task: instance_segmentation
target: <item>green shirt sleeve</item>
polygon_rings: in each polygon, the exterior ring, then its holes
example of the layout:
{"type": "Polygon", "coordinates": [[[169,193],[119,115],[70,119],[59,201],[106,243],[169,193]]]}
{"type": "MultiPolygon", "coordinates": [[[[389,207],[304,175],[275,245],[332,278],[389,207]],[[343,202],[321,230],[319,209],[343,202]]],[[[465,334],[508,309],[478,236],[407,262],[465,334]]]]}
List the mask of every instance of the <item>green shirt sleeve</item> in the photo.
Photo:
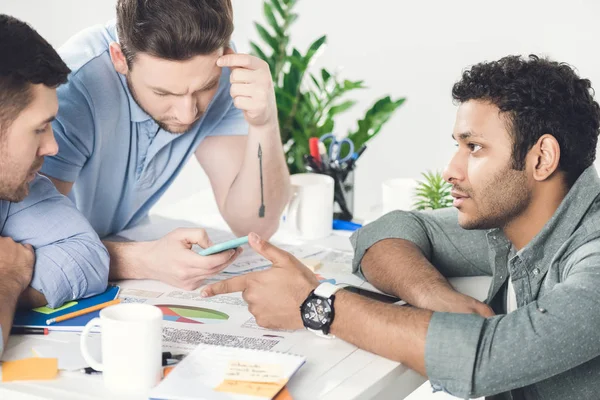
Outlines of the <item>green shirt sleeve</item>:
{"type": "Polygon", "coordinates": [[[458,224],[457,212],[454,207],[426,212],[410,211],[395,211],[387,214],[352,234],[351,241],[354,249],[353,272],[364,279],[361,266],[362,259],[369,248],[381,240],[394,238],[407,240],[418,246],[428,260],[446,277],[492,275],[488,253],[488,246],[485,230],[464,230],[458,224]]]}

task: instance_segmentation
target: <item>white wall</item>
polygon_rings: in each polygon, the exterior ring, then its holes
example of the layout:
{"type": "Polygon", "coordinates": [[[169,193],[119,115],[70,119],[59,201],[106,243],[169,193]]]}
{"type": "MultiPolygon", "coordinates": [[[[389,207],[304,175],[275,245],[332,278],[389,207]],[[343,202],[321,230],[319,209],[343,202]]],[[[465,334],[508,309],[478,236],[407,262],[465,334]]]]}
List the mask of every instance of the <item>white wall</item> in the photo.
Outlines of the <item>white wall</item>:
{"type": "MultiPolygon", "coordinates": [[[[420,1],[390,0],[349,1],[345,0],[301,0],[297,8],[300,17],[293,29],[294,44],[303,52],[312,41],[326,32],[329,45],[315,64],[315,68],[325,67],[340,71],[347,79],[364,79],[370,88],[356,93],[357,106],[338,120],[338,132],[347,132],[363,114],[375,98],[389,94],[395,97],[407,97],[407,101],[371,144],[361,160],[357,172],[357,214],[364,214],[380,202],[380,185],[383,180],[393,177],[417,177],[426,169],[442,169],[454,149],[450,136],[456,107],[451,102],[450,89],[464,68],[479,61],[496,59],[508,54],[544,54],[573,65],[600,90],[600,2],[593,0],[506,0],[499,2],[472,0],[451,1],[445,0],[420,1]]],[[[70,35],[89,24],[102,23],[113,16],[115,0],[0,0],[0,12],[11,14],[30,23],[55,46],[62,44],[70,35]]],[[[252,21],[262,21],[262,2],[258,0],[233,0],[236,28],[234,39],[240,51],[249,51],[248,40],[258,40],[252,21]]],[[[209,184],[195,163],[185,170],[163,200],[164,204],[197,191],[209,184]]]]}

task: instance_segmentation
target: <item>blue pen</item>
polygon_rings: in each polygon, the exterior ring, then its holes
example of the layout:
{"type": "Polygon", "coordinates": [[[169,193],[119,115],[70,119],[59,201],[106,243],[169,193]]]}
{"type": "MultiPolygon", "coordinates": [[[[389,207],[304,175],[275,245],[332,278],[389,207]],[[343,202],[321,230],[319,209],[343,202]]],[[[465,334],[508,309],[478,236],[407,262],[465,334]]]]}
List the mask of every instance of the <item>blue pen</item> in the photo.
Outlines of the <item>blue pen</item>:
{"type": "Polygon", "coordinates": [[[354,231],[359,229],[363,226],[360,224],[349,221],[334,219],[333,222],[333,229],[336,230],[341,230],[354,231]]]}

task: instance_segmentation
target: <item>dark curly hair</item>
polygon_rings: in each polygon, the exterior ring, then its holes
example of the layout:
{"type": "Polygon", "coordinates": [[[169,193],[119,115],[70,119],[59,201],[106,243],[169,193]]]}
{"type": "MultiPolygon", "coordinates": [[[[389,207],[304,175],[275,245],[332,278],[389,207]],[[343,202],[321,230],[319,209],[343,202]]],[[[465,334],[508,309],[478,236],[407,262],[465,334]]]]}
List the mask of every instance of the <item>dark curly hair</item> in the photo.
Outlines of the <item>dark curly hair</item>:
{"type": "Polygon", "coordinates": [[[0,54],[4,55],[0,59],[0,133],[4,132],[24,108],[28,106],[32,99],[30,84],[43,84],[49,87],[55,87],[66,82],[70,70],[50,44],[27,24],[13,17],[0,13],[0,54]]]}
{"type": "Polygon", "coordinates": [[[559,169],[565,172],[569,186],[573,184],[582,172],[594,162],[600,124],[600,107],[593,97],[594,93],[590,80],[580,78],[571,66],[534,55],[530,55],[527,59],[520,56],[507,56],[497,61],[480,63],[463,72],[462,79],[453,86],[452,95],[454,100],[463,103],[469,100],[479,100],[488,101],[497,106],[508,119],[508,128],[513,140],[513,149],[512,153],[513,169],[524,170],[526,155],[543,134],[552,134],[560,145],[559,169]]]}

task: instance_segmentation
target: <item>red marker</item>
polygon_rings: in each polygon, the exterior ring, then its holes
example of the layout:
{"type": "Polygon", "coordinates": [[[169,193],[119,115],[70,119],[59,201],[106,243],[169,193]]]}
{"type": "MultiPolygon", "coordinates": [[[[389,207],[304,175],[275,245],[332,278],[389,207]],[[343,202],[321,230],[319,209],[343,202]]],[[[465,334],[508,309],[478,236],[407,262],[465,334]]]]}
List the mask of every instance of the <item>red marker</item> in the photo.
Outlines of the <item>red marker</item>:
{"type": "Polygon", "coordinates": [[[320,166],[322,162],[319,150],[319,139],[315,137],[313,137],[309,139],[309,146],[310,154],[315,160],[318,164],[320,166]]]}

